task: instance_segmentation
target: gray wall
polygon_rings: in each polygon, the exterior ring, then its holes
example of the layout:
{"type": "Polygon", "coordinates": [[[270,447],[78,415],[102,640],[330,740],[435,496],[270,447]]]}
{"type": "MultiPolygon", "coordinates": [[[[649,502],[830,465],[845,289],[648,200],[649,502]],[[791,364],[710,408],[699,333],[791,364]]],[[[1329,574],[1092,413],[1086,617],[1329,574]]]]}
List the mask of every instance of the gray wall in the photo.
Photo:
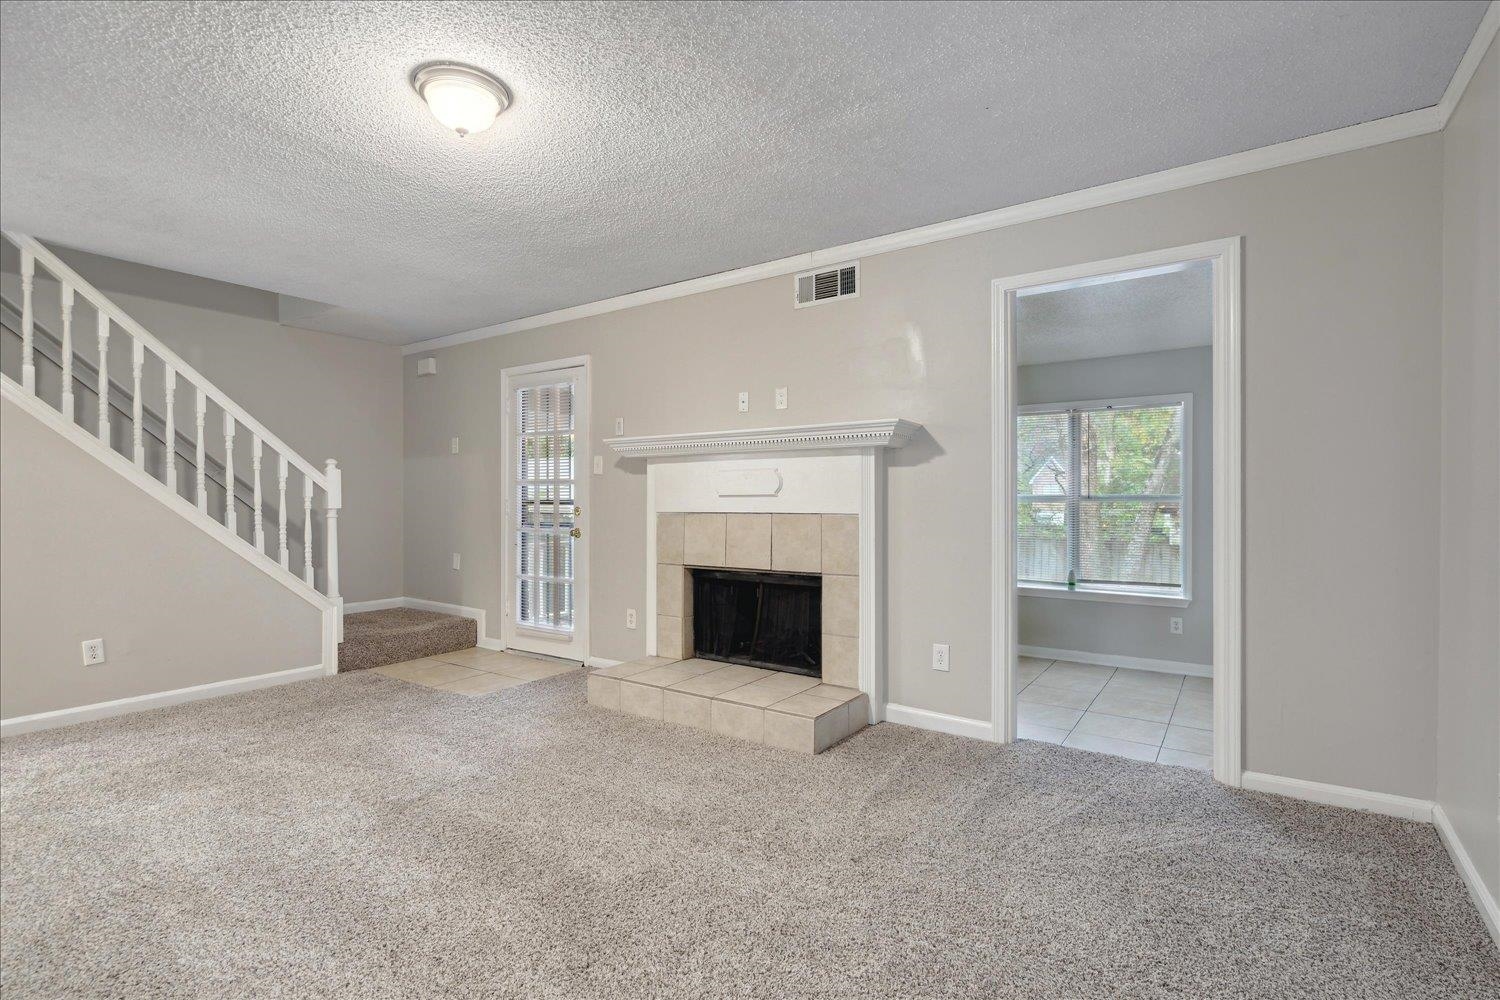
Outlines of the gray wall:
{"type": "Polygon", "coordinates": [[[0,490],[5,498],[0,510],[0,603],[5,625],[0,631],[0,715],[10,718],[321,663],[321,612],[8,400],[0,404],[0,490]],[[107,663],[89,668],[81,665],[81,642],[104,637],[107,663]]]}
{"type": "Polygon", "coordinates": [[[1209,346],[1019,367],[1017,393],[1021,405],[1187,392],[1193,394],[1191,438],[1191,602],[1185,609],[1089,601],[1073,598],[1019,597],[1018,634],[1022,645],[1209,665],[1212,661],[1212,358],[1209,346]],[[1169,617],[1184,618],[1184,635],[1174,636],[1169,633],[1169,617]]]}
{"type": "Polygon", "coordinates": [[[1441,596],[1437,634],[1438,679],[1436,799],[1452,822],[1492,896],[1500,897],[1500,55],[1493,44],[1448,126],[1444,136],[1441,547],[1441,596]]]}
{"type": "MultiPolygon", "coordinates": [[[[417,379],[414,356],[406,363],[406,594],[485,608],[497,635],[500,618],[500,371],[507,366],[588,353],[594,358],[594,448],[601,452],[616,416],[638,435],[890,415],[919,421],[926,433],[894,456],[889,475],[889,683],[892,702],[962,716],[983,716],[989,703],[990,281],[997,277],[1239,234],[1245,236],[1245,765],[1254,770],[1407,795],[1430,797],[1433,785],[1437,560],[1431,484],[1437,481],[1442,137],[1432,135],[863,260],[860,298],[801,310],[791,308],[791,277],[776,278],[440,350],[438,376],[417,379]],[[1346,487],[1388,467],[1403,470],[1350,504],[1346,487]],[[952,671],[930,670],[930,643],[952,643],[952,671]],[[790,387],[790,409],[771,409],[774,387],[790,387]],[[739,390],[752,392],[751,412],[735,412],[739,390]],[[454,434],[465,442],[461,456],[447,454],[454,434]],[[451,552],[464,554],[463,571],[450,570],[451,552]],[[1309,504],[1337,516],[1306,517],[1309,504]]],[[[592,486],[592,653],[619,660],[644,653],[644,631],[624,628],[625,608],[645,608],[644,464],[611,458],[592,486]]]]}
{"type": "MultiPolygon", "coordinates": [[[[60,248],[59,256],[300,454],[320,467],[326,458],[337,458],[343,471],[345,505],[339,518],[341,591],[347,602],[399,596],[403,585],[402,558],[403,502],[401,357],[397,347],[279,325],[273,293],[60,248]]],[[[60,336],[56,284],[39,279],[35,294],[38,321],[60,336]]],[[[80,304],[74,327],[78,355],[93,361],[96,355],[92,310],[80,304]]],[[[129,385],[130,365],[127,337],[111,337],[109,363],[112,379],[129,385]]],[[[159,371],[149,362],[143,395],[148,405],[163,410],[159,371]]],[[[189,393],[180,392],[176,407],[179,431],[193,432],[193,403],[189,393]]],[[[222,458],[223,442],[216,406],[207,420],[209,455],[222,458]]],[[[241,431],[236,440],[236,476],[249,479],[249,435],[241,431]]],[[[7,297],[19,303],[12,253],[7,255],[4,283],[7,297]]],[[[300,482],[289,484],[293,523],[300,522],[300,482]]],[[[268,496],[275,493],[274,467],[267,464],[264,481],[268,496]]],[[[251,530],[241,510],[242,535],[251,530]]],[[[315,541],[321,545],[321,527],[315,529],[315,541]]],[[[300,569],[300,555],[294,555],[294,570],[300,569]]]]}

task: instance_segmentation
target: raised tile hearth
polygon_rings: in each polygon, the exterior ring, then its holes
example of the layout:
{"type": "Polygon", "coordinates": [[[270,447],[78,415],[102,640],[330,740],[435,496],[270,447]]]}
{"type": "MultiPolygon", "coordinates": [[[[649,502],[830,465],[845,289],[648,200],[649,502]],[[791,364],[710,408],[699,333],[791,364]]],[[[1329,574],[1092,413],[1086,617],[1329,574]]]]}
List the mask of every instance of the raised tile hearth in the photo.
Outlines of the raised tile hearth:
{"type": "Polygon", "coordinates": [[[656,656],[593,671],[588,677],[588,700],[591,705],[699,729],[750,742],[812,754],[820,753],[863,728],[869,722],[869,697],[853,688],[822,683],[817,678],[703,659],[678,659],[656,656]]]}

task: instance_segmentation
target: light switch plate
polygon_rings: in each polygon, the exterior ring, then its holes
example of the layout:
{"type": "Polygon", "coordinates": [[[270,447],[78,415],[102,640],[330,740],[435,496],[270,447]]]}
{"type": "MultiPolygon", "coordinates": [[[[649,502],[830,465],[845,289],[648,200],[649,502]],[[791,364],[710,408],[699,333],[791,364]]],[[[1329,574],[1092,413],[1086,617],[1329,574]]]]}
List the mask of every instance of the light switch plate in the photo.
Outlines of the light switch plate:
{"type": "Polygon", "coordinates": [[[775,391],[775,408],[779,410],[785,410],[788,406],[788,387],[778,387],[775,391]]]}
{"type": "Polygon", "coordinates": [[[740,392],[738,395],[738,412],[748,412],[750,407],[749,404],[750,400],[748,392],[740,392]]]}
{"type": "Polygon", "coordinates": [[[459,455],[459,436],[455,436],[450,439],[450,453],[453,455],[459,455]]]}
{"type": "Polygon", "coordinates": [[[619,436],[624,434],[624,422],[623,417],[615,417],[615,435],[619,436]]]}
{"type": "Polygon", "coordinates": [[[592,470],[594,475],[602,475],[604,471],[604,459],[602,455],[593,456],[592,465],[592,470]]]}
{"type": "Polygon", "coordinates": [[[461,566],[461,559],[459,553],[452,553],[452,570],[460,570],[461,566]]]}

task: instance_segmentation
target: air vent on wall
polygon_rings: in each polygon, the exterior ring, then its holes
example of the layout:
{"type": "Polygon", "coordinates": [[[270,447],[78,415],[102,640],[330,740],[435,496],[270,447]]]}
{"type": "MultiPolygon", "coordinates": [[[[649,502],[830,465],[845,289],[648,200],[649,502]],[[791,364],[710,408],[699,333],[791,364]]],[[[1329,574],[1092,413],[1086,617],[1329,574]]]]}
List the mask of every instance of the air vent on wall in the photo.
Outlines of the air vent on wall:
{"type": "Polygon", "coordinates": [[[796,275],[794,280],[795,288],[795,304],[797,308],[857,296],[859,289],[859,268],[858,261],[796,275]]]}

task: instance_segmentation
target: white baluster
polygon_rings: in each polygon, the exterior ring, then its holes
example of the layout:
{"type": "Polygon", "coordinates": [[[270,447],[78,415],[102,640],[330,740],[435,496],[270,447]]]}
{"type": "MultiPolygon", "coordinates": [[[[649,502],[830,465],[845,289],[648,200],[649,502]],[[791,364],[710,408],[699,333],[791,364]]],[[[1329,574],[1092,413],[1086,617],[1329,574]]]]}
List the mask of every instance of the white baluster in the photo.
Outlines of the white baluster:
{"type": "Polygon", "coordinates": [[[253,505],[254,544],[260,552],[264,553],[264,534],[262,504],[262,490],[261,477],[263,445],[258,433],[252,433],[252,442],[253,505]]]}
{"type": "Polygon", "coordinates": [[[22,248],[20,254],[20,275],[22,294],[22,380],[24,390],[28,393],[35,394],[34,331],[33,287],[34,282],[35,260],[33,251],[22,248]]]}
{"type": "Polygon", "coordinates": [[[195,385],[196,395],[196,409],[195,413],[196,431],[195,459],[196,465],[195,475],[196,481],[196,502],[199,511],[206,514],[208,509],[207,502],[205,444],[205,418],[207,406],[207,399],[202,386],[195,385]]]}
{"type": "Polygon", "coordinates": [[[165,440],[165,481],[172,493],[176,495],[178,487],[178,474],[176,458],[175,398],[176,372],[171,366],[164,366],[165,420],[164,436],[165,440]]]}
{"type": "Polygon", "coordinates": [[[278,454],[278,492],[279,496],[278,507],[279,533],[279,562],[283,569],[289,569],[289,554],[287,528],[287,496],[288,464],[285,455],[278,454]]]}
{"type": "Polygon", "coordinates": [[[226,495],[225,504],[225,525],[231,533],[237,533],[237,513],[235,503],[235,483],[233,465],[233,446],[235,431],[235,422],[233,417],[226,409],[223,414],[223,428],[225,444],[224,475],[226,495]]]}
{"type": "Polygon", "coordinates": [[[145,452],[143,432],[143,414],[142,381],[144,362],[144,345],[139,339],[132,337],[132,437],[134,461],[137,468],[145,469],[145,452]]]}
{"type": "Polygon", "coordinates": [[[61,411],[70,424],[76,419],[73,383],[72,319],[75,291],[71,285],[65,283],[61,285],[62,363],[61,411]]]}
{"type": "Polygon", "coordinates": [[[109,400],[110,386],[108,378],[108,340],[110,333],[110,321],[108,315],[100,308],[97,319],[98,368],[97,408],[99,437],[107,446],[111,446],[109,414],[109,400]]]}
{"type": "Polygon", "coordinates": [[[304,474],[303,521],[304,545],[304,567],[303,574],[304,582],[311,586],[314,582],[313,549],[311,523],[311,513],[314,484],[311,478],[304,474]]]}
{"type": "Polygon", "coordinates": [[[325,472],[328,483],[325,507],[326,558],[327,596],[336,600],[340,598],[339,583],[338,544],[337,525],[339,512],[342,506],[341,493],[341,472],[335,459],[327,459],[325,465],[325,472]]]}

